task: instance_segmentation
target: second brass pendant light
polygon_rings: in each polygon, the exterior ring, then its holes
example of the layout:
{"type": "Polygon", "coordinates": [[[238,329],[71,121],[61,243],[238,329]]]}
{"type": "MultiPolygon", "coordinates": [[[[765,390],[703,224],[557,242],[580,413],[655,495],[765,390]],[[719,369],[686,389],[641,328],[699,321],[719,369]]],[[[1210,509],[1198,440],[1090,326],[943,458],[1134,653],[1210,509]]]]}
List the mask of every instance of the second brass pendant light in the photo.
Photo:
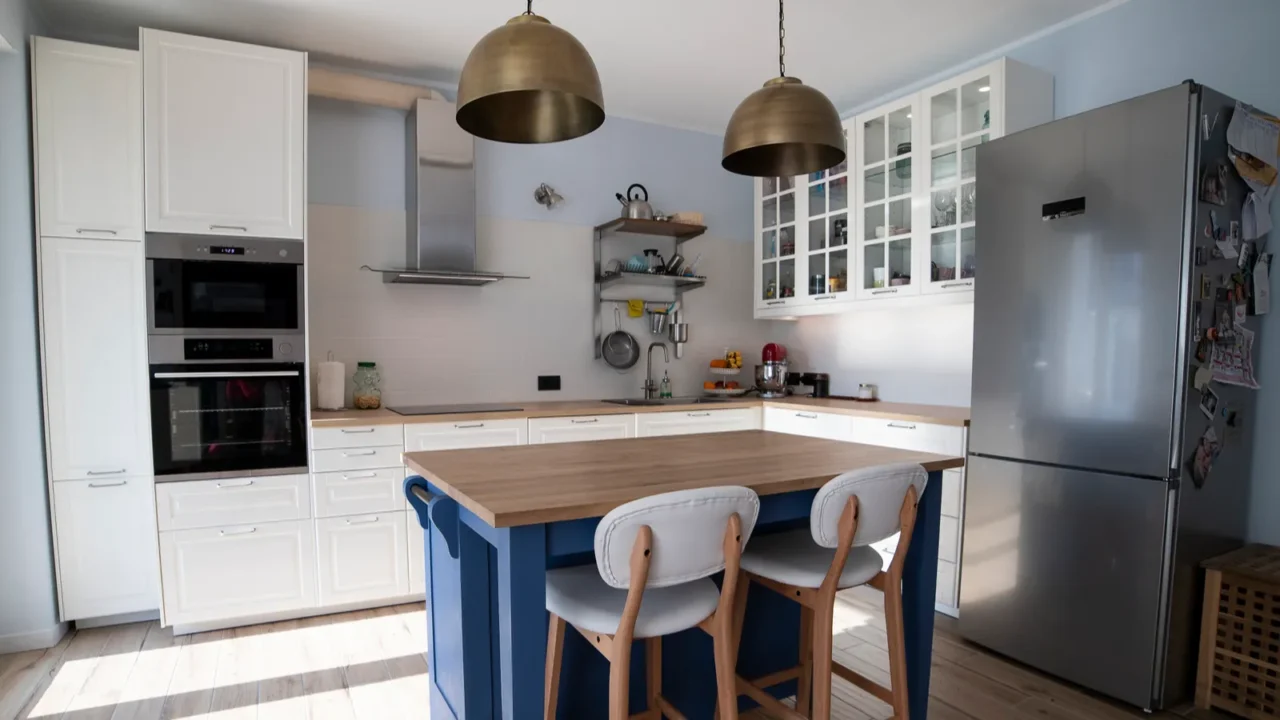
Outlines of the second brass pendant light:
{"type": "Polygon", "coordinates": [[[585,48],[575,37],[532,11],[532,0],[528,0],[526,11],[484,36],[471,51],[464,65],[459,82],[456,118],[462,128],[476,137],[510,143],[546,143],[562,141],[588,134],[599,127],[605,119],[602,89],[594,62],[585,48]]]}

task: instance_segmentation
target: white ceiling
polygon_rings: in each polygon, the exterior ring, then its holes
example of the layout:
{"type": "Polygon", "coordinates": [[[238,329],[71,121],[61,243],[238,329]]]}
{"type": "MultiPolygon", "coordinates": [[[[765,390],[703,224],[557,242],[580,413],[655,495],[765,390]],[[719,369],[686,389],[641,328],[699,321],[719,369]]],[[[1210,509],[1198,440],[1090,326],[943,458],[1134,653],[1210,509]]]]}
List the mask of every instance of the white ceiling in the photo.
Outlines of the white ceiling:
{"type": "MultiPolygon", "coordinates": [[[[485,33],[525,9],[520,0],[39,0],[45,19],[57,35],[100,41],[131,37],[139,25],[312,51],[317,58],[340,64],[431,81],[453,83],[472,45],[485,33]]],[[[771,0],[535,0],[534,10],[573,33],[590,51],[602,76],[607,113],[720,134],[737,102],[777,73],[777,4],[771,0]]],[[[1114,0],[793,0],[787,6],[787,72],[828,94],[842,111],[1114,0]]]]}

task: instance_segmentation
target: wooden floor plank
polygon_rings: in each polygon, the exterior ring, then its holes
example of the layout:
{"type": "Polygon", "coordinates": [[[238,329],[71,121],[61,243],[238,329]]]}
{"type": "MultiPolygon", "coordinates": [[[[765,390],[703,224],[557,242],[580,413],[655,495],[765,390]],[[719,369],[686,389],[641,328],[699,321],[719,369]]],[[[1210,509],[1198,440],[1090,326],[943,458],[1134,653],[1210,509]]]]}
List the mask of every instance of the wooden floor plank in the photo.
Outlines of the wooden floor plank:
{"type": "Polygon", "coordinates": [[[257,712],[259,670],[264,662],[270,662],[270,658],[263,658],[257,652],[259,638],[269,630],[266,625],[234,628],[229,642],[222,643],[222,650],[218,657],[213,692],[209,709],[210,715],[220,720],[256,720],[257,712]]]}
{"type": "Polygon", "coordinates": [[[37,690],[18,714],[18,718],[41,717],[59,717],[67,708],[83,686],[99,659],[112,631],[109,627],[82,630],[75,632],[65,652],[51,670],[50,683],[37,690]]]}
{"type": "Polygon", "coordinates": [[[187,642],[188,636],[175,637],[170,629],[161,627],[158,621],[150,625],[139,651],[139,656],[122,688],[119,700],[110,720],[157,720],[161,718],[182,647],[187,642]]]}
{"type": "Polygon", "coordinates": [[[303,634],[304,651],[316,669],[308,673],[304,681],[308,711],[312,720],[356,720],[357,716],[349,691],[344,670],[344,655],[339,637],[342,620],[345,616],[311,618],[299,621],[299,627],[303,634]]]}
{"type": "Polygon", "coordinates": [[[181,718],[201,716],[208,712],[211,705],[218,663],[224,644],[232,642],[232,633],[228,629],[188,636],[181,646],[161,715],[161,720],[177,720],[181,718]]]}
{"type": "Polygon", "coordinates": [[[64,720],[110,720],[121,697],[121,692],[138,659],[139,651],[148,632],[153,623],[143,622],[115,626],[90,674],[63,714],[64,720]]]}
{"type": "Polygon", "coordinates": [[[17,718],[25,706],[35,698],[40,696],[53,680],[54,674],[75,633],[67,632],[54,647],[43,650],[36,650],[9,655],[4,678],[0,683],[0,718],[17,718]]]}

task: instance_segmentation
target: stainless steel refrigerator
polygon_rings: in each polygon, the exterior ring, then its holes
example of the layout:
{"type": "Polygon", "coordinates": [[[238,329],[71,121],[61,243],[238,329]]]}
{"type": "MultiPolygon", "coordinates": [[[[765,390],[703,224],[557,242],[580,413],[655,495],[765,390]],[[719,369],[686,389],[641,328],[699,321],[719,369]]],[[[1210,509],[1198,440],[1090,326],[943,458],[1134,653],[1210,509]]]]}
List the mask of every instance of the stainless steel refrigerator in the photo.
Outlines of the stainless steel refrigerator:
{"type": "MultiPolygon", "coordinates": [[[[1247,188],[1230,165],[1225,135],[1237,103],[1220,93],[1191,82],[1021,132],[981,146],[977,152],[978,255],[983,279],[976,288],[972,396],[959,623],[962,636],[1023,663],[1137,706],[1153,710],[1188,697],[1193,683],[1203,577],[1199,562],[1240,545],[1245,537],[1255,390],[1212,381],[1212,397],[1195,388],[1202,339],[1215,324],[1224,278],[1235,293],[1233,275],[1242,272],[1239,260],[1216,256],[1211,228],[1240,221],[1247,188]],[[1211,425],[1219,445],[1202,449],[1212,469],[1193,478],[1197,447],[1211,425]]],[[[1243,327],[1256,330],[1258,317],[1248,316],[1243,327]]]]}

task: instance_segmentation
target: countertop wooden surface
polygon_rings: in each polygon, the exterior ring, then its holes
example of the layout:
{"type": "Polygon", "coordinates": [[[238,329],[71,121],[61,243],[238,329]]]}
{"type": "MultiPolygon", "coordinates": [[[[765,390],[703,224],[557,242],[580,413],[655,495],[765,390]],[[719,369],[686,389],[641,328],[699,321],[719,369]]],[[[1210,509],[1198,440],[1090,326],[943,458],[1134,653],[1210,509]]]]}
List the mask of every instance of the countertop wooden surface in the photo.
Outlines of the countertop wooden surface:
{"type": "Polygon", "coordinates": [[[754,397],[716,403],[651,406],[626,406],[599,401],[513,402],[508,405],[521,408],[517,411],[419,416],[404,416],[385,409],[371,410],[311,411],[312,428],[345,427],[387,424],[445,422],[621,414],[723,409],[761,406],[826,412],[879,419],[961,426],[968,425],[969,407],[877,402],[863,402],[826,398],[791,398],[766,400],[754,397]]]}
{"type": "Polygon", "coordinates": [[[933,472],[963,466],[963,458],[763,431],[750,431],[461,450],[405,453],[404,463],[491,526],[506,527],[597,517],[628,501],[663,492],[726,485],[743,485],[765,495],[817,488],[843,472],[889,463],[914,462],[933,472]]]}

